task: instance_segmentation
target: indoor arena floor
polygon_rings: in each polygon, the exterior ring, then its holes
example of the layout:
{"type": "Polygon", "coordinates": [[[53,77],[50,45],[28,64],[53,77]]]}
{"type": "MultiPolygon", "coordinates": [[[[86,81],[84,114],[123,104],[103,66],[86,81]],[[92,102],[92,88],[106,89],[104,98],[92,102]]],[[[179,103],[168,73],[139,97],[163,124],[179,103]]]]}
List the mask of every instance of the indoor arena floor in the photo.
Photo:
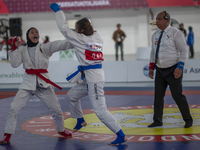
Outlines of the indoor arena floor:
{"type": "MultiPolygon", "coordinates": [[[[121,145],[115,146],[111,146],[108,144],[116,138],[116,137],[106,126],[99,121],[95,115],[87,96],[81,99],[84,117],[88,124],[88,125],[77,132],[73,134],[73,138],[64,139],[57,134],[52,118],[47,109],[37,97],[33,96],[20,113],[15,133],[11,138],[9,145],[0,145],[0,150],[200,150],[200,87],[185,87],[184,92],[190,106],[190,110],[194,120],[194,125],[190,128],[184,128],[184,122],[178,109],[168,90],[167,90],[165,98],[165,105],[163,119],[163,127],[151,128],[146,127],[152,122],[153,112],[153,98],[154,91],[153,87],[105,87],[105,95],[107,106],[110,111],[116,118],[122,127],[122,129],[127,136],[129,140],[121,145]]],[[[7,115],[11,103],[18,89],[0,89],[0,136],[3,136],[7,115]]],[[[69,88],[66,88],[61,91],[56,91],[57,96],[61,105],[65,121],[65,128],[70,132],[71,132],[77,120],[71,118],[67,104],[66,98],[66,94],[69,88]]]]}

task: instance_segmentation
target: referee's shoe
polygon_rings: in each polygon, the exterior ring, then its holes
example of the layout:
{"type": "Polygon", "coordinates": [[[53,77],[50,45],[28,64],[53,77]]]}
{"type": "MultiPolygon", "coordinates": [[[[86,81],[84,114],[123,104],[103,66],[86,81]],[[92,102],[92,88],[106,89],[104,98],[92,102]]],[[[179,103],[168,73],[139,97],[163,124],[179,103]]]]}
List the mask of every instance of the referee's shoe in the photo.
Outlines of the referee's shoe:
{"type": "Polygon", "coordinates": [[[153,127],[162,126],[163,124],[164,123],[154,122],[147,127],[153,127]]]}

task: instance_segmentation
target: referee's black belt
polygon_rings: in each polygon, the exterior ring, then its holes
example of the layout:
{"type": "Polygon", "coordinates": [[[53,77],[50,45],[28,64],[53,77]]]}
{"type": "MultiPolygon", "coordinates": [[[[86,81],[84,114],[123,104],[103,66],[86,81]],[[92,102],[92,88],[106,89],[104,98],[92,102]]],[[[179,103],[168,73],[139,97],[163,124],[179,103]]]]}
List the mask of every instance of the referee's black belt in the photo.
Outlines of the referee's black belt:
{"type": "Polygon", "coordinates": [[[178,64],[175,64],[175,65],[165,68],[159,68],[157,65],[156,68],[157,69],[164,71],[169,70],[174,67],[177,67],[178,64]]]}

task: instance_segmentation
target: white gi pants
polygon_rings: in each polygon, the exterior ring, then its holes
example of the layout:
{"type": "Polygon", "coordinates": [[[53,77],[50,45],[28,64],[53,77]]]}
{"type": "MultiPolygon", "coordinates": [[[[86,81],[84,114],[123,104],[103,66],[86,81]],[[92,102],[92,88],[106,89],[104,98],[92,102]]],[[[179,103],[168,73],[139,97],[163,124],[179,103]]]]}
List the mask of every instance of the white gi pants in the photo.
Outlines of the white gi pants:
{"type": "Polygon", "coordinates": [[[82,118],[83,116],[80,100],[83,97],[88,95],[94,111],[97,116],[109,129],[115,133],[116,133],[122,128],[114,117],[107,109],[107,107],[105,101],[103,86],[104,88],[104,83],[103,81],[95,83],[87,82],[87,85],[85,79],[83,83],[77,84],[72,88],[68,91],[67,96],[67,100],[69,104],[69,107],[72,119],[73,118],[82,118]]]}
{"type": "Polygon", "coordinates": [[[17,122],[19,112],[21,111],[26,104],[31,98],[34,94],[41,100],[48,109],[50,112],[54,121],[56,128],[58,132],[62,132],[65,130],[64,123],[64,119],[62,114],[61,107],[56,96],[54,91],[51,86],[46,89],[38,88],[36,88],[36,91],[33,91],[20,89],[17,93],[12,103],[8,114],[7,119],[5,130],[5,133],[14,134],[17,122]]]}

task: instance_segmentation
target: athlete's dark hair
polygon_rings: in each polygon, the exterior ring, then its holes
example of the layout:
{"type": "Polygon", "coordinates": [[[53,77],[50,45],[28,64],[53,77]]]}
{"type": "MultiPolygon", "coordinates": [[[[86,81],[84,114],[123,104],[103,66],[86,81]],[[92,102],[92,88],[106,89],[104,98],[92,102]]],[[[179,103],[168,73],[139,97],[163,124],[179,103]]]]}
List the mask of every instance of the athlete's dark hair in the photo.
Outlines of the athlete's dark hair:
{"type": "Polygon", "coordinates": [[[80,33],[85,34],[83,35],[89,36],[93,34],[94,32],[93,28],[89,20],[90,19],[84,18],[76,22],[76,28],[79,30],[76,32],[80,33]],[[85,30],[82,32],[80,31],[85,30]]]}

